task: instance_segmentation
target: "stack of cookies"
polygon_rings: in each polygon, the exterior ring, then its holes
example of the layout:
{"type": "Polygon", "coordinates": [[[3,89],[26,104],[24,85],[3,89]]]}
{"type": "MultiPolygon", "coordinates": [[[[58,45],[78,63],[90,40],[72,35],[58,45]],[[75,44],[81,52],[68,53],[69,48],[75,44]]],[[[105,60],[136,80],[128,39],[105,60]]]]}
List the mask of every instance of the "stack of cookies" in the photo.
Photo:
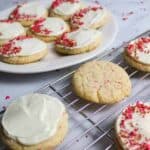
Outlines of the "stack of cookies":
{"type": "Polygon", "coordinates": [[[48,52],[47,43],[54,43],[54,48],[58,53],[65,54],[69,55],[82,53],[93,50],[99,46],[102,41],[102,37],[101,33],[97,29],[103,26],[107,23],[108,19],[108,13],[105,8],[104,8],[98,4],[94,4],[90,6],[84,5],[78,0],[54,0],[48,9],[36,2],[25,3],[17,6],[10,14],[8,19],[0,20],[0,60],[7,63],[16,64],[25,64],[37,61],[45,57],[48,52]]]}

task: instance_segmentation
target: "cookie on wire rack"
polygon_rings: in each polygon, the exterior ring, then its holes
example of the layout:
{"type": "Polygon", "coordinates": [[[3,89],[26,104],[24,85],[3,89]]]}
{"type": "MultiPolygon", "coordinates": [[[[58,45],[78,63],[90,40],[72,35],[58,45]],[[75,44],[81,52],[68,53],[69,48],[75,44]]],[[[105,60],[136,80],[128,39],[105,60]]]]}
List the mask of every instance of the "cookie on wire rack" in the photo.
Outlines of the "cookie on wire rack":
{"type": "Polygon", "coordinates": [[[124,56],[126,61],[133,67],[141,71],[150,72],[150,37],[142,37],[140,38],[139,38],[133,41],[131,41],[125,49],[124,56]]]}
{"type": "Polygon", "coordinates": [[[64,106],[61,101],[54,97],[48,95],[35,93],[33,94],[29,94],[18,98],[8,106],[2,118],[1,124],[0,137],[1,139],[10,149],[15,150],[22,150],[20,149],[29,150],[36,150],[40,149],[45,150],[52,150],[62,142],[67,132],[68,128],[68,115],[64,106]]]}
{"type": "Polygon", "coordinates": [[[130,105],[124,109],[122,113],[119,116],[116,121],[115,130],[116,130],[117,142],[118,142],[117,145],[118,145],[122,148],[119,149],[128,150],[149,150],[150,148],[150,130],[149,126],[150,120],[150,104],[137,101],[135,104],[130,105]]]}
{"type": "Polygon", "coordinates": [[[131,82],[128,75],[123,68],[122,68],[116,64],[106,61],[90,61],[80,66],[75,72],[73,76],[72,83],[74,92],[80,97],[84,100],[85,100],[100,104],[112,104],[118,102],[122,100],[126,97],[130,95],[131,91],[131,82]]]}

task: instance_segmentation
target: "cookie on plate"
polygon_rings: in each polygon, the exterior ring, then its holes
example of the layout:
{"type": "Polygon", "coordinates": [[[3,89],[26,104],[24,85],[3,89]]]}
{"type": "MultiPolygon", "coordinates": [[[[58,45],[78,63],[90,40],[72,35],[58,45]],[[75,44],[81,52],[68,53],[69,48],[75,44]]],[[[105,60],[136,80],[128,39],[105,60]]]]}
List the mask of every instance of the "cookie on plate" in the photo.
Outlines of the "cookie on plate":
{"type": "Polygon", "coordinates": [[[122,100],[126,97],[130,95],[131,91],[131,83],[128,74],[124,71],[125,70],[116,64],[110,62],[104,61],[92,61],[84,64],[79,67],[75,72],[72,79],[73,89],[78,96],[84,99],[95,103],[104,104],[110,104],[118,102],[122,100]]]}
{"type": "Polygon", "coordinates": [[[81,5],[79,0],[54,0],[51,5],[50,8],[50,16],[59,17],[63,19],[68,21],[73,14],[80,9],[81,5]]]}
{"type": "Polygon", "coordinates": [[[31,35],[36,37],[46,42],[50,42],[55,40],[61,35],[65,32],[69,31],[69,26],[65,21],[60,18],[52,17],[47,17],[49,18],[44,19],[46,18],[42,18],[40,19],[35,21],[28,31],[28,35],[31,35]]]}
{"type": "Polygon", "coordinates": [[[11,13],[9,17],[11,17],[9,18],[15,20],[19,22],[24,26],[27,27],[31,25],[32,25],[32,24],[35,20],[40,18],[43,17],[47,17],[48,15],[48,10],[43,6],[39,3],[37,2],[31,2],[29,3],[25,3],[17,6],[11,13]]]}
{"type": "Polygon", "coordinates": [[[123,111],[119,116],[117,119],[115,128],[116,132],[117,139],[119,143],[119,144],[123,150],[149,150],[150,146],[150,126],[149,128],[150,122],[150,104],[141,102],[137,102],[136,104],[130,105],[126,108],[123,111]]]}
{"type": "Polygon", "coordinates": [[[45,57],[48,52],[47,44],[40,40],[39,39],[27,36],[19,36],[3,44],[0,48],[0,60],[7,63],[14,64],[25,64],[37,61],[45,57]]]}
{"type": "Polygon", "coordinates": [[[92,28],[96,29],[102,27],[107,21],[108,23],[109,16],[108,11],[107,13],[106,9],[99,5],[93,5],[95,6],[90,6],[82,9],[77,12],[71,17],[71,22],[70,20],[72,28],[92,28]]]}
{"type": "Polygon", "coordinates": [[[0,20],[0,45],[1,45],[6,42],[18,36],[25,35],[26,33],[25,29],[24,28],[20,23],[12,21],[13,20],[0,20]]]}
{"type": "Polygon", "coordinates": [[[0,137],[1,139],[10,149],[15,150],[49,150],[53,149],[62,142],[67,132],[68,128],[68,115],[64,106],[63,103],[56,98],[48,95],[33,93],[35,94],[31,94],[20,97],[10,104],[6,110],[2,118],[1,124],[0,137]]]}
{"type": "Polygon", "coordinates": [[[125,49],[125,54],[124,52],[125,59],[131,66],[139,70],[147,72],[150,72],[150,37],[142,37],[140,38],[139,38],[133,41],[131,41],[125,49]]]}
{"type": "Polygon", "coordinates": [[[78,54],[86,52],[93,50],[99,46],[102,40],[102,36],[100,32],[94,29],[80,29],[67,33],[65,33],[56,40],[55,47],[56,51],[62,54],[66,54],[69,55],[78,54]]]}

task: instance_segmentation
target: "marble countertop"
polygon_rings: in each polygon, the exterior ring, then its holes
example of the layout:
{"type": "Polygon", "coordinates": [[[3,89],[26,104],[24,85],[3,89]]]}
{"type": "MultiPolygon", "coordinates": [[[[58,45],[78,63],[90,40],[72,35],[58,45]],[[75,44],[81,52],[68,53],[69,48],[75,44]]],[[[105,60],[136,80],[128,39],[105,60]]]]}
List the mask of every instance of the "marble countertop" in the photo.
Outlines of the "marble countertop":
{"type": "MultiPolygon", "coordinates": [[[[150,29],[150,0],[99,0],[101,4],[108,8],[113,13],[117,20],[119,27],[119,31],[118,35],[116,39],[110,47],[110,49],[116,47],[142,33],[150,29]]],[[[71,68],[64,69],[62,70],[44,73],[38,74],[23,75],[11,74],[4,73],[0,72],[0,110],[4,108],[12,99],[18,96],[34,91],[38,89],[47,83],[54,81],[55,79],[60,77],[64,74],[70,70],[72,70],[72,66],[71,68]]],[[[10,7],[18,2],[19,1],[13,0],[0,0],[0,10],[3,10],[10,7]]]]}

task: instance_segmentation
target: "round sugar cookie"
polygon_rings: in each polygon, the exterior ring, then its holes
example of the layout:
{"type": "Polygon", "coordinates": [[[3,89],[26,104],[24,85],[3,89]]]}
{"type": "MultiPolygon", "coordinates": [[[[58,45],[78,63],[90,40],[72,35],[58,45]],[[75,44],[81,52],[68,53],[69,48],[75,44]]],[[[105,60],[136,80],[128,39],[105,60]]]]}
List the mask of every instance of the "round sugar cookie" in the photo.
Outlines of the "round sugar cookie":
{"type": "Polygon", "coordinates": [[[101,27],[107,23],[109,19],[109,15],[105,8],[101,7],[103,6],[97,5],[93,5],[95,6],[91,6],[84,8],[81,9],[77,12],[71,17],[71,22],[70,20],[72,28],[92,28],[96,29],[101,27]]]}
{"type": "Polygon", "coordinates": [[[131,83],[128,74],[124,71],[125,70],[116,64],[110,62],[104,61],[92,61],[84,64],[79,67],[74,73],[72,81],[73,89],[77,95],[78,96],[88,101],[101,104],[110,104],[118,102],[122,100],[126,97],[130,95],[131,91],[131,83]]]}
{"type": "Polygon", "coordinates": [[[0,45],[1,45],[10,40],[18,36],[25,35],[26,35],[26,32],[23,26],[19,23],[8,19],[9,20],[0,20],[0,45]]]}
{"type": "Polygon", "coordinates": [[[53,17],[49,17],[47,18],[42,18],[35,21],[28,31],[28,35],[31,35],[36,37],[46,42],[50,42],[55,40],[61,35],[65,32],[69,31],[69,26],[65,21],[60,18],[53,17]]]}
{"type": "Polygon", "coordinates": [[[102,40],[102,36],[100,32],[94,29],[79,29],[71,32],[65,33],[56,40],[55,45],[55,50],[58,52],[62,54],[71,55],[78,54],[94,50],[95,49],[101,44],[102,40]]]}
{"type": "Polygon", "coordinates": [[[35,93],[33,94],[29,94],[18,98],[8,106],[2,118],[1,124],[0,137],[1,139],[10,149],[15,150],[36,150],[40,149],[45,150],[52,150],[62,142],[67,132],[68,128],[68,115],[64,106],[61,101],[54,97],[42,94],[39,94],[35,93]]]}
{"type": "Polygon", "coordinates": [[[150,72],[150,37],[143,37],[139,38],[133,41],[131,41],[125,49],[125,54],[124,52],[125,59],[131,66],[141,71],[150,72]]]}
{"type": "Polygon", "coordinates": [[[136,103],[125,108],[122,113],[121,113],[117,119],[115,128],[116,132],[117,140],[119,143],[119,144],[123,150],[149,150],[150,146],[150,127],[149,129],[150,121],[150,105],[149,103],[137,102],[136,103]]]}
{"type": "Polygon", "coordinates": [[[59,17],[67,21],[69,20],[74,13],[80,9],[81,5],[79,0],[54,0],[51,5],[50,8],[50,16],[59,17]]]}
{"type": "Polygon", "coordinates": [[[9,17],[9,18],[17,21],[21,23],[23,26],[28,27],[33,24],[33,22],[37,19],[44,17],[47,17],[48,15],[48,11],[44,6],[37,2],[27,2],[29,3],[20,4],[12,11],[9,17]]]}
{"type": "Polygon", "coordinates": [[[25,64],[37,61],[45,57],[48,52],[47,44],[40,40],[39,39],[27,36],[19,36],[15,38],[11,40],[10,40],[2,45],[0,48],[0,60],[7,63],[14,64],[25,64]]]}

